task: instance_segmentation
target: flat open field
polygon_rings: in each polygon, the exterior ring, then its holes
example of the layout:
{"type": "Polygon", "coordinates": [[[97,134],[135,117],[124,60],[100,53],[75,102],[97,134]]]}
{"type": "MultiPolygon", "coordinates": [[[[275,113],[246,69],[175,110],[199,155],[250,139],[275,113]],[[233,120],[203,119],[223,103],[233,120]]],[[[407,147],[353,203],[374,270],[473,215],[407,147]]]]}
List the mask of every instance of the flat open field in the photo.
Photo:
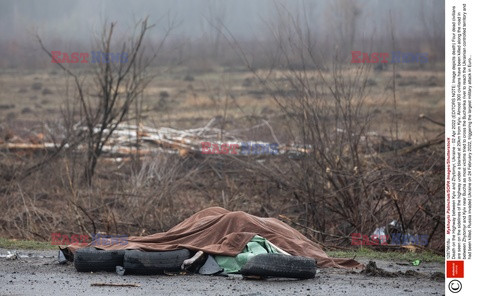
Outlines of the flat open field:
{"type": "MultiPolygon", "coordinates": [[[[194,74],[183,68],[166,69],[155,68],[150,71],[158,74],[145,90],[141,103],[142,115],[142,125],[158,127],[171,127],[179,129],[202,127],[215,117],[225,119],[218,121],[226,131],[245,130],[259,123],[264,118],[277,126],[281,126],[278,109],[270,94],[260,85],[253,74],[247,70],[236,70],[217,68],[210,72],[194,74]]],[[[0,70],[0,118],[2,118],[2,128],[14,128],[16,122],[28,130],[33,129],[42,130],[44,121],[60,120],[62,114],[60,110],[65,104],[65,98],[73,95],[66,92],[66,79],[61,72],[52,65],[44,70],[0,70]]],[[[417,118],[421,113],[443,122],[444,114],[444,71],[428,69],[401,69],[396,70],[396,96],[400,138],[413,141],[420,141],[438,134],[443,129],[417,118]]],[[[369,91],[366,101],[376,115],[372,131],[387,136],[391,134],[393,105],[392,86],[392,70],[376,71],[369,72],[369,91]]],[[[281,81],[284,73],[278,70],[275,74],[276,80],[281,81]]]]}

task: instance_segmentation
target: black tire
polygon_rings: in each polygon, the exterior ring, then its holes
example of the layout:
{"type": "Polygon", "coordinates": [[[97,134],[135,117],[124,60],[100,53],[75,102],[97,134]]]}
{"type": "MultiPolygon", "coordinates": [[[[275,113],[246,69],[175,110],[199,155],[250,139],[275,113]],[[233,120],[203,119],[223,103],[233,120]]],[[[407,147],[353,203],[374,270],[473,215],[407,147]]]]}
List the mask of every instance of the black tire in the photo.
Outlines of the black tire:
{"type": "Polygon", "coordinates": [[[74,265],[77,271],[81,272],[102,271],[115,271],[117,266],[123,266],[123,263],[125,251],[123,250],[100,250],[93,248],[84,248],[76,251],[74,255],[74,265]]]}
{"type": "Polygon", "coordinates": [[[275,277],[294,278],[307,279],[315,277],[316,271],[316,264],[314,259],[305,257],[295,256],[291,256],[280,254],[261,254],[252,258],[244,265],[240,271],[241,274],[247,276],[275,277]]]}
{"type": "Polygon", "coordinates": [[[183,261],[190,258],[190,252],[186,249],[181,249],[181,250],[158,252],[147,252],[136,250],[126,250],[124,258],[124,264],[125,272],[132,274],[160,274],[165,272],[163,271],[180,271],[183,261]]]}

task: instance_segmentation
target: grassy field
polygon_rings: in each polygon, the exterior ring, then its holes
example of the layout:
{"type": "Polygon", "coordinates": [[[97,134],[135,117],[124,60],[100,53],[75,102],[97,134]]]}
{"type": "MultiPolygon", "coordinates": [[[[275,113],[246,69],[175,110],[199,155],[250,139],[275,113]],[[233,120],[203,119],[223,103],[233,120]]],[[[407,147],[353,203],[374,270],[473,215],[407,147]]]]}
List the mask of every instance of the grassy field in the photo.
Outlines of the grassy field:
{"type": "Polygon", "coordinates": [[[24,240],[20,240],[10,239],[0,238],[0,248],[5,249],[9,249],[32,250],[53,250],[58,249],[58,246],[53,245],[49,242],[40,241],[24,240]]]}
{"type": "MultiPolygon", "coordinates": [[[[228,69],[218,68],[212,72],[192,74],[185,68],[166,69],[156,68],[151,71],[159,74],[145,90],[142,102],[142,123],[147,126],[183,128],[203,127],[211,118],[218,116],[225,117],[225,129],[237,129],[255,125],[260,119],[275,120],[278,109],[272,99],[256,81],[254,75],[247,71],[232,71],[228,69]]],[[[65,98],[73,95],[65,90],[67,80],[60,71],[51,66],[46,70],[24,70],[18,71],[0,70],[0,118],[3,118],[3,125],[8,126],[15,122],[29,122],[29,128],[41,130],[44,122],[61,118],[61,109],[65,104],[65,98]]],[[[432,136],[441,131],[438,127],[433,126],[418,119],[419,114],[426,114],[439,121],[443,121],[444,99],[444,72],[436,70],[425,70],[397,69],[396,88],[397,109],[400,120],[400,138],[418,141],[432,136]]],[[[392,71],[371,71],[369,81],[369,93],[366,101],[373,109],[380,124],[375,126],[375,131],[384,134],[389,132],[393,101],[392,96],[392,71]]],[[[274,74],[279,82],[282,78],[282,72],[278,71],[274,74]]]]}

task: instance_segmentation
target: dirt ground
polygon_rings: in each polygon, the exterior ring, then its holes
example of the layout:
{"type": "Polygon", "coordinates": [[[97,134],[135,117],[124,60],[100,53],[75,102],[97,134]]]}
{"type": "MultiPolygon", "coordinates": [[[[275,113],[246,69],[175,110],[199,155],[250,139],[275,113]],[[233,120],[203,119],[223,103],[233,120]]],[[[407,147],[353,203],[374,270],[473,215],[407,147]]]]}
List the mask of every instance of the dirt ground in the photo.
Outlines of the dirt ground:
{"type": "MultiPolygon", "coordinates": [[[[46,295],[50,294],[63,295],[81,294],[86,295],[190,295],[289,295],[444,295],[444,265],[440,263],[423,263],[418,266],[413,266],[403,262],[396,262],[376,260],[376,266],[397,275],[393,277],[367,275],[363,273],[334,269],[319,269],[314,279],[306,280],[272,279],[260,281],[243,279],[240,275],[236,275],[228,277],[195,275],[157,276],[120,276],[114,273],[77,273],[72,264],[59,265],[56,260],[57,251],[41,251],[19,250],[20,259],[14,260],[5,259],[8,250],[0,249],[0,295],[46,295]],[[101,287],[91,286],[92,283],[136,283],[141,287],[101,287]]],[[[355,258],[361,262],[367,264],[369,260],[360,258],[355,258]]]]}

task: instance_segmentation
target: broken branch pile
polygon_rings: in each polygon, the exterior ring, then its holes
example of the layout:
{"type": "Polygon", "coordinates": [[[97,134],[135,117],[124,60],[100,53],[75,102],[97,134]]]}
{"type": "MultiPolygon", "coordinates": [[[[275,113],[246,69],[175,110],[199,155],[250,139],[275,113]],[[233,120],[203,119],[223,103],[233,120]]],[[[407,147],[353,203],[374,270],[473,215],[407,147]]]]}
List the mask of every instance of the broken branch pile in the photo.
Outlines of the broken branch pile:
{"type": "MultiPolygon", "coordinates": [[[[118,126],[111,134],[102,151],[104,157],[120,159],[134,155],[145,156],[160,153],[175,153],[182,156],[191,155],[198,155],[202,153],[202,142],[208,142],[219,147],[223,144],[243,146],[241,144],[247,142],[241,140],[229,133],[216,128],[212,128],[208,125],[202,128],[180,130],[164,127],[158,129],[149,127],[123,124],[118,126]]],[[[19,154],[50,153],[56,152],[60,147],[57,143],[45,141],[43,134],[36,134],[32,137],[24,138],[16,136],[11,140],[0,142],[0,152],[11,152],[19,154]],[[31,141],[33,137],[35,141],[31,141]]],[[[305,147],[298,145],[292,145],[278,144],[278,154],[291,154],[300,155],[306,153],[310,153],[310,147],[305,147]]],[[[259,141],[248,141],[249,145],[269,146],[271,143],[259,141]]],[[[86,127],[80,126],[75,129],[81,134],[87,131],[86,127]]],[[[80,151],[84,151],[88,148],[83,144],[78,144],[76,148],[80,151]]],[[[106,135],[111,132],[107,129],[102,132],[106,135]]],[[[238,152],[237,156],[247,155],[238,152]]],[[[63,147],[68,148],[70,144],[67,144],[63,147]]],[[[95,133],[101,129],[94,129],[95,133]]]]}

